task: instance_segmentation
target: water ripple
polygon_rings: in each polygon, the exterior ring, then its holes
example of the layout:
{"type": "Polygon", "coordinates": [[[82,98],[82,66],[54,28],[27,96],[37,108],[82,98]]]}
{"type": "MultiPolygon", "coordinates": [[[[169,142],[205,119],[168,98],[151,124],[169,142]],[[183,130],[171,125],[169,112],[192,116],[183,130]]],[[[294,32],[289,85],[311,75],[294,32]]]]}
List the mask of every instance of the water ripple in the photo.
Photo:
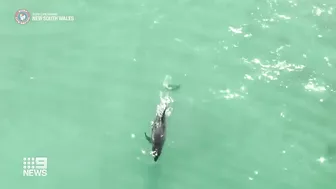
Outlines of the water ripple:
{"type": "MultiPolygon", "coordinates": [[[[224,89],[216,90],[211,88],[210,87],[209,92],[215,96],[214,98],[217,100],[220,99],[224,99],[228,100],[233,99],[244,99],[246,94],[247,96],[248,94],[248,92],[246,86],[242,85],[239,89],[224,89]]],[[[210,100],[203,100],[203,102],[207,102],[210,100]]]]}
{"type": "Polygon", "coordinates": [[[334,8],[332,7],[325,7],[328,5],[324,4],[323,3],[323,7],[317,6],[313,6],[312,13],[313,15],[318,16],[322,16],[320,15],[325,14],[332,15],[333,14],[334,8]]]}
{"type": "MultiPolygon", "coordinates": [[[[250,60],[246,58],[242,57],[242,61],[252,66],[253,70],[258,70],[259,74],[255,76],[260,80],[261,79],[265,79],[268,81],[274,80],[278,80],[279,75],[280,76],[281,72],[297,72],[301,71],[306,67],[303,65],[295,65],[297,64],[290,63],[285,60],[276,60],[274,59],[270,61],[269,60],[265,60],[263,61],[257,58],[252,59],[250,60]]],[[[253,77],[247,74],[246,74],[244,78],[249,80],[253,80],[253,77]]]]}
{"type": "Polygon", "coordinates": [[[321,84],[316,81],[316,78],[312,78],[314,79],[309,79],[308,83],[304,86],[306,90],[311,91],[322,92],[326,91],[326,87],[325,86],[321,84]]]}

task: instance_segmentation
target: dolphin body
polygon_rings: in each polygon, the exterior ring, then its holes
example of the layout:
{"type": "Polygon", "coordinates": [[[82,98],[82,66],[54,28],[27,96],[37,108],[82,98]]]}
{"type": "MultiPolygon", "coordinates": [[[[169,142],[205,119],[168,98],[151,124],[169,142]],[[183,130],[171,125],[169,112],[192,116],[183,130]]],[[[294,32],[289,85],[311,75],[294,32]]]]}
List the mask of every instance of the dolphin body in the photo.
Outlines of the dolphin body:
{"type": "Polygon", "coordinates": [[[166,106],[161,115],[157,114],[155,119],[152,124],[151,135],[151,137],[150,137],[145,133],[146,140],[152,145],[152,151],[155,163],[159,158],[160,156],[165,142],[166,134],[166,119],[165,114],[168,107],[169,106],[166,106]]]}

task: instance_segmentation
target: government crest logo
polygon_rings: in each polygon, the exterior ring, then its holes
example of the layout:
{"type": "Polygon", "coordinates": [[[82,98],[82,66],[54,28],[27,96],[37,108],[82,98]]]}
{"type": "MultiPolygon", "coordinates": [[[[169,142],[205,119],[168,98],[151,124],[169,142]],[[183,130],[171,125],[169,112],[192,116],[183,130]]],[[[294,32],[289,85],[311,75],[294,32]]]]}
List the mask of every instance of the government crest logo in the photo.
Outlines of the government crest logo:
{"type": "Polygon", "coordinates": [[[21,25],[27,24],[30,20],[30,14],[27,10],[23,9],[18,10],[15,14],[15,19],[18,24],[23,24],[21,25]]]}

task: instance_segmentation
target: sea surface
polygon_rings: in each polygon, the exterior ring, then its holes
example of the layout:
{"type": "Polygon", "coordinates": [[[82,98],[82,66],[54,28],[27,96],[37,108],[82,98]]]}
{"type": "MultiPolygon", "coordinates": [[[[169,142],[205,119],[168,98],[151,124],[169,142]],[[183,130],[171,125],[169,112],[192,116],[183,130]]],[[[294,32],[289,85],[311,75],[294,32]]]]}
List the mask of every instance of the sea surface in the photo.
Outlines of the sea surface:
{"type": "Polygon", "coordinates": [[[247,0],[243,1],[223,0],[95,0],[1,1],[0,57],[0,189],[336,189],[336,2],[331,0],[247,0]],[[151,145],[145,140],[144,132],[150,133],[150,123],[156,117],[157,107],[164,99],[170,101],[170,109],[167,119],[167,139],[160,159],[156,164],[150,155],[151,145]],[[14,16],[17,9],[26,9],[31,13],[44,13],[75,17],[74,21],[31,21],[23,25],[16,23],[14,16]],[[47,176],[24,176],[24,158],[47,157],[47,176]],[[169,91],[164,87],[168,84],[181,85],[178,90],[169,91]]]}

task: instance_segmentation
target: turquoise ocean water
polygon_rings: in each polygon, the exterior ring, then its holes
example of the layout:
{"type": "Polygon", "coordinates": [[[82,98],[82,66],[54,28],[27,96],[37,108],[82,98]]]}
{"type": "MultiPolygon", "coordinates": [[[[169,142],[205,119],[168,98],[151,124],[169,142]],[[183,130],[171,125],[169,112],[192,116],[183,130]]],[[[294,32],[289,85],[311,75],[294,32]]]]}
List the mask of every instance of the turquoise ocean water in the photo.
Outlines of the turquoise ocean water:
{"type": "Polygon", "coordinates": [[[336,189],[336,102],[335,98],[336,82],[336,2],[329,0],[257,0],[235,1],[213,0],[151,0],[123,1],[119,0],[29,1],[2,2],[0,9],[2,26],[0,30],[1,49],[0,64],[0,189],[7,189],[223,189],[336,189]],[[160,102],[160,93],[164,92],[163,82],[169,78],[173,84],[181,84],[181,88],[168,94],[174,100],[168,121],[167,139],[163,153],[158,162],[154,163],[149,154],[150,146],[144,137],[144,132],[150,132],[150,123],[155,117],[156,107],[160,102]],[[73,22],[58,21],[42,22],[31,21],[25,25],[18,25],[14,19],[15,11],[23,7],[31,13],[54,13],[76,17],[73,22]],[[47,176],[23,176],[23,157],[48,157],[47,176]]]}

